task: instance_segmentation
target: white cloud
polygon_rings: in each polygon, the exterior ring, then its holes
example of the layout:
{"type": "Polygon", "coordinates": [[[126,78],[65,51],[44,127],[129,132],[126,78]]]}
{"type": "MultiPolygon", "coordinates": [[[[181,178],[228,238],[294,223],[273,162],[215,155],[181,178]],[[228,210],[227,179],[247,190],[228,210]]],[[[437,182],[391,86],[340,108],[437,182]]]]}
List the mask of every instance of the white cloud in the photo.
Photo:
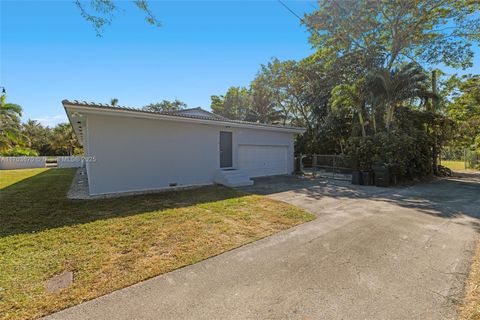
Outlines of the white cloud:
{"type": "Polygon", "coordinates": [[[68,122],[68,118],[64,115],[55,115],[53,116],[47,116],[39,118],[35,118],[32,120],[35,120],[42,124],[44,126],[54,127],[56,125],[60,123],[63,123],[68,122]]]}

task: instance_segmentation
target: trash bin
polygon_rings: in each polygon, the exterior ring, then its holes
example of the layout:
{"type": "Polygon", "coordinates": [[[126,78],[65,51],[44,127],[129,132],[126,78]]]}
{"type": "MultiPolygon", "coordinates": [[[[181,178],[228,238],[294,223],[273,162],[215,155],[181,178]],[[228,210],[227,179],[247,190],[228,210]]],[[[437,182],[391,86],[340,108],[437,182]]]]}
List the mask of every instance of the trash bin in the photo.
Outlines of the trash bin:
{"type": "Polygon", "coordinates": [[[361,171],[357,170],[356,170],[352,172],[352,184],[357,185],[361,185],[363,184],[362,173],[361,171]]]}
{"type": "Polygon", "coordinates": [[[388,187],[390,184],[390,171],[388,167],[382,164],[380,165],[374,165],[373,167],[375,179],[375,185],[379,187],[388,187]]]}
{"type": "Polygon", "coordinates": [[[295,173],[299,174],[303,173],[302,168],[302,157],[301,155],[296,157],[295,158],[295,173]]]}
{"type": "Polygon", "coordinates": [[[374,182],[373,175],[373,171],[361,171],[362,173],[362,177],[363,185],[370,186],[368,185],[373,185],[373,180],[374,182]]]}

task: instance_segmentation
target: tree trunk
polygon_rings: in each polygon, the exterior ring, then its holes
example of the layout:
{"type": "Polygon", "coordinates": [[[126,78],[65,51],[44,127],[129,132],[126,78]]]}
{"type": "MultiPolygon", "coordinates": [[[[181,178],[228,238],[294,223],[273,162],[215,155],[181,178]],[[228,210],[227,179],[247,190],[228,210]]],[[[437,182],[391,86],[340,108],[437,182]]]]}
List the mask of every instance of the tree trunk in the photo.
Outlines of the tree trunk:
{"type": "Polygon", "coordinates": [[[393,107],[390,105],[388,105],[386,109],[385,124],[386,131],[388,132],[390,131],[390,127],[392,120],[393,116],[393,107]]]}
{"type": "Polygon", "coordinates": [[[366,137],[366,133],[364,121],[363,116],[361,110],[359,113],[358,111],[359,121],[361,126],[362,132],[362,137],[366,137]]]}

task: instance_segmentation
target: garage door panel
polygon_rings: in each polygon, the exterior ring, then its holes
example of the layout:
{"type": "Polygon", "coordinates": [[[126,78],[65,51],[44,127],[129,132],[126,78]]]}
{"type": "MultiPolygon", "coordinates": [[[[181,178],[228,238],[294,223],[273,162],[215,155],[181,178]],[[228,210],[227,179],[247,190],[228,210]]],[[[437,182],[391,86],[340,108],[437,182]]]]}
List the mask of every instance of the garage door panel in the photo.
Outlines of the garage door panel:
{"type": "Polygon", "coordinates": [[[287,153],[288,149],[287,146],[257,145],[240,145],[238,152],[238,167],[247,173],[251,177],[283,174],[287,174],[287,153]]]}

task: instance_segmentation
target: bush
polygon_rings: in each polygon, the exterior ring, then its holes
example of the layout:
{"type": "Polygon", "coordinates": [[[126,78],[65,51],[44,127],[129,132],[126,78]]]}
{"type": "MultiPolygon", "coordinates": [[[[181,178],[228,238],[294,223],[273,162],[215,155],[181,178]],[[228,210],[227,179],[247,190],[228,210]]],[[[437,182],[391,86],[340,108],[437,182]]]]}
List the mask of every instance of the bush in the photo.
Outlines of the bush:
{"type": "Polygon", "coordinates": [[[424,176],[432,173],[431,153],[432,143],[427,135],[420,131],[414,131],[413,134],[407,134],[400,131],[393,131],[388,133],[384,132],[365,137],[351,137],[347,146],[346,154],[357,164],[359,170],[371,170],[374,164],[384,164],[391,168],[392,172],[400,178],[409,179],[424,176]]]}
{"type": "Polygon", "coordinates": [[[2,156],[38,156],[38,152],[29,148],[19,147],[21,146],[17,146],[13,147],[8,150],[1,153],[2,156]]]}
{"type": "Polygon", "coordinates": [[[451,137],[453,129],[453,122],[444,116],[427,111],[422,111],[407,107],[398,107],[395,112],[394,121],[389,132],[382,132],[363,137],[353,137],[348,140],[346,152],[360,170],[370,170],[374,164],[384,164],[390,167],[393,173],[400,179],[410,179],[429,175],[433,173],[433,166],[432,161],[436,144],[437,153],[441,150],[441,146],[451,137]]]}

